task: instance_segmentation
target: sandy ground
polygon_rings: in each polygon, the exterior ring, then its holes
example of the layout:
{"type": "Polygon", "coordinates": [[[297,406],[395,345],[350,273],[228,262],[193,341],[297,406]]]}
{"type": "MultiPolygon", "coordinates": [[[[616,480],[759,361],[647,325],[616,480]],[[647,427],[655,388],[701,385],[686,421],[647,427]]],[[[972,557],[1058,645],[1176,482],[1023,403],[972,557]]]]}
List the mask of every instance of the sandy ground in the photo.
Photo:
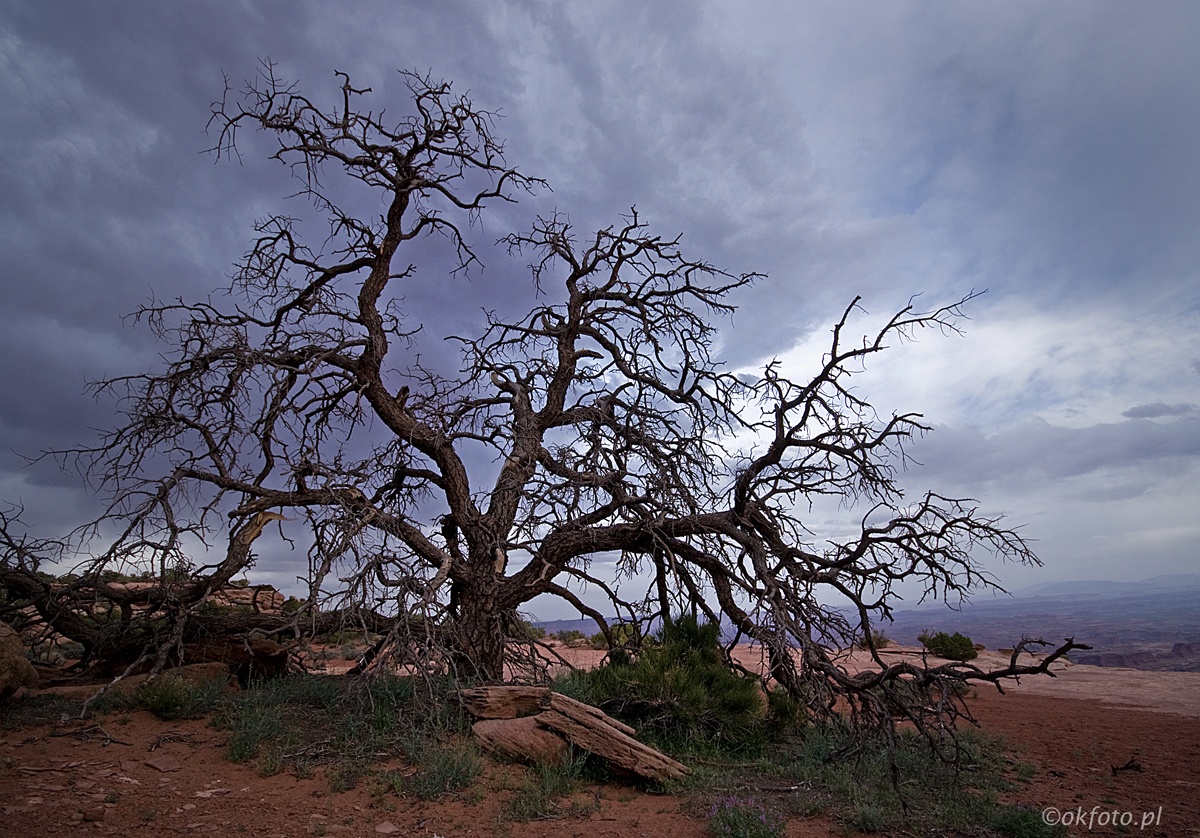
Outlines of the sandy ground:
{"type": "MultiPolygon", "coordinates": [[[[1085,699],[1128,708],[1200,717],[1200,672],[1148,672],[1132,669],[1073,665],[1064,661],[1056,661],[1051,668],[1052,677],[1028,677],[1004,685],[1003,690],[1016,694],[1085,699]]],[[[993,651],[984,651],[971,663],[985,670],[1003,668],[1009,664],[1010,657],[993,651]]],[[[910,659],[920,661],[920,650],[900,648],[882,653],[885,660],[910,659]]],[[[865,655],[856,652],[849,660],[848,668],[853,669],[859,660],[865,660],[865,655]]],[[[1019,662],[1023,664],[1035,660],[1030,656],[1023,656],[1019,662]]],[[[943,662],[931,657],[931,662],[943,662]]]]}
{"type": "MultiPolygon", "coordinates": [[[[331,794],[320,770],[305,780],[287,774],[263,779],[250,767],[228,763],[222,756],[227,734],[212,729],[205,720],[167,723],[138,711],[123,724],[115,718],[101,719],[111,742],[89,722],[70,721],[8,734],[0,743],[0,836],[18,838],[67,834],[118,836],[381,836],[551,836],[696,838],[707,834],[699,803],[681,797],[641,794],[618,785],[588,787],[575,794],[576,815],[524,824],[505,821],[501,804],[523,780],[525,767],[489,763],[473,791],[433,803],[371,793],[369,782],[342,794],[331,794]]],[[[1146,673],[1065,665],[1053,678],[1028,679],[1000,694],[983,686],[968,702],[984,730],[1004,736],[1016,750],[1016,759],[1030,764],[1028,781],[1019,784],[1010,801],[1083,819],[1084,827],[1071,826],[1071,835],[1200,836],[1200,673],[1146,673]],[[1100,818],[1127,817],[1133,826],[1121,834],[1100,818]],[[1141,770],[1112,771],[1132,759],[1141,770]]],[[[788,838],[847,834],[827,817],[792,818],[788,838]]],[[[765,789],[759,793],[785,807],[787,793],[765,789]]],[[[579,649],[581,664],[601,654],[579,649]]],[[[406,770],[402,763],[389,763],[382,767],[406,770]]],[[[747,663],[756,652],[746,648],[747,663]]]]}

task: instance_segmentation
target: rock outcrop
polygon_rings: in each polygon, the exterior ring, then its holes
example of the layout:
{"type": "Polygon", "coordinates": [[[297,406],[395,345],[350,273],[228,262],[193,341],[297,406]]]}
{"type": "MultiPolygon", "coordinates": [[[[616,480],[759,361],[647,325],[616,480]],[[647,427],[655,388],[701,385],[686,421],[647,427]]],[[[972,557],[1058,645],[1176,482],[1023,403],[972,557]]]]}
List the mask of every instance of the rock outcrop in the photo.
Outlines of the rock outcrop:
{"type": "Polygon", "coordinates": [[[25,649],[19,634],[6,623],[0,622],[0,698],[6,698],[12,695],[22,687],[35,687],[38,682],[37,672],[25,656],[25,649]]]}

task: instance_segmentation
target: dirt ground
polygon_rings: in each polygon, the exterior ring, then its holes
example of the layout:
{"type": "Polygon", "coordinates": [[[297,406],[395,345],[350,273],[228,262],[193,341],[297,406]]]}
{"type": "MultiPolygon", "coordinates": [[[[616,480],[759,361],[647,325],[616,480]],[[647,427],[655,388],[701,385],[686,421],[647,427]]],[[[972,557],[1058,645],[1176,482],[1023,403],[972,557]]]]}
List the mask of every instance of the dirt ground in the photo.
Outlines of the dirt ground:
{"type": "MultiPolygon", "coordinates": [[[[251,766],[229,764],[222,755],[227,735],[208,726],[206,720],[165,723],[145,712],[134,712],[124,722],[115,715],[88,722],[71,721],[15,732],[0,740],[0,836],[27,837],[67,834],[135,836],[380,836],[557,836],[678,838],[707,835],[699,804],[683,797],[643,794],[618,785],[590,786],[576,793],[573,816],[521,824],[502,818],[502,800],[520,783],[523,767],[488,763],[475,788],[454,798],[430,803],[387,795],[373,796],[369,779],[347,793],[331,794],[320,770],[306,780],[285,774],[263,779],[251,766]]],[[[1163,677],[1189,673],[1149,673],[1070,666],[1055,679],[1029,679],[1002,695],[983,686],[968,702],[985,731],[1005,736],[1028,778],[1011,794],[1011,800],[1071,822],[1070,835],[1200,836],[1200,684],[1163,677]],[[1132,760],[1139,767],[1112,772],[1132,760]]],[[[846,834],[826,816],[792,819],[788,838],[846,834]]],[[[759,797],[784,796],[767,789],[759,797]]]]}

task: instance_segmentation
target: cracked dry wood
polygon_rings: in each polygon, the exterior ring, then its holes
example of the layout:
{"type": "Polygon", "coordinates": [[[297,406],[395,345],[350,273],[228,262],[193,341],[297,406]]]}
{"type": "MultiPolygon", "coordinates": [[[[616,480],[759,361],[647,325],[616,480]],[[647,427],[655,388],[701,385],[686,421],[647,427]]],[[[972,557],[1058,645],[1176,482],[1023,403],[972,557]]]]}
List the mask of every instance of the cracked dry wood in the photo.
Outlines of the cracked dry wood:
{"type": "Polygon", "coordinates": [[[543,687],[519,687],[485,687],[459,691],[459,696],[470,713],[486,720],[475,725],[475,734],[488,750],[498,750],[534,761],[547,761],[562,753],[549,736],[596,754],[618,767],[649,780],[662,781],[679,779],[691,772],[689,768],[633,738],[635,729],[608,716],[599,709],[543,687]]]}
{"type": "Polygon", "coordinates": [[[537,715],[522,718],[500,719],[485,719],[475,723],[471,729],[485,750],[542,764],[560,764],[570,756],[570,744],[561,736],[540,724],[537,715]]]}
{"type": "Polygon", "coordinates": [[[469,713],[477,718],[484,719],[512,719],[534,714],[550,707],[550,698],[551,690],[547,687],[523,686],[498,686],[466,689],[459,690],[457,694],[469,713]]]}

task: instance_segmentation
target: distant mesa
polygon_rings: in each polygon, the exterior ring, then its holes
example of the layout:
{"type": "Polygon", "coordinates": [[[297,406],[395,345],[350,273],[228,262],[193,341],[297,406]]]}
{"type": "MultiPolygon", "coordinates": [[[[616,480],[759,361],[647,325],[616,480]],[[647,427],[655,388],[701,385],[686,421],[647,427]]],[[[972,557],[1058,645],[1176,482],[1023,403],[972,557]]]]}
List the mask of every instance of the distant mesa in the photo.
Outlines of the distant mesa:
{"type": "Polygon", "coordinates": [[[1191,589],[1200,589],[1200,573],[1162,575],[1137,582],[1120,582],[1109,580],[1084,580],[1047,582],[1011,591],[1014,598],[1045,597],[1050,598],[1083,595],[1121,595],[1137,593],[1150,593],[1156,591],[1168,591],[1175,592],[1191,589]]]}
{"type": "Polygon", "coordinates": [[[1082,656],[1073,662],[1079,665],[1086,665],[1108,667],[1144,668],[1152,664],[1164,661],[1188,659],[1200,655],[1200,643],[1178,643],[1167,653],[1142,652],[1122,653],[1106,653],[1082,656]]]}

